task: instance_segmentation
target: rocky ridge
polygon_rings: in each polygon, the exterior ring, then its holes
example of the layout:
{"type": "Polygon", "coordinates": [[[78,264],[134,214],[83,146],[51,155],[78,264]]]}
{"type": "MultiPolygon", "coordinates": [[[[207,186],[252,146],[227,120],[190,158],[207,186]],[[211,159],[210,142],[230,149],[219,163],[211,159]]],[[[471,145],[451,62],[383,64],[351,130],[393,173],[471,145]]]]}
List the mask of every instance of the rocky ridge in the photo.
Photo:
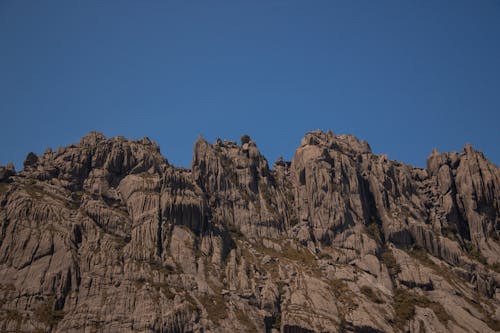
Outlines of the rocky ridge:
{"type": "Polygon", "coordinates": [[[118,137],[108,139],[93,131],[74,144],[38,155],[29,153],[22,171],[16,173],[12,165],[0,168],[0,331],[10,332],[360,332],[500,332],[500,169],[468,144],[461,153],[431,153],[423,170],[372,153],[369,144],[352,136],[315,131],[306,134],[291,161],[277,160],[272,168],[249,136],[243,135],[240,143],[218,140],[212,144],[201,138],[195,143],[191,170],[174,167],[161,155],[159,147],[147,137],[136,141],[118,137]]]}

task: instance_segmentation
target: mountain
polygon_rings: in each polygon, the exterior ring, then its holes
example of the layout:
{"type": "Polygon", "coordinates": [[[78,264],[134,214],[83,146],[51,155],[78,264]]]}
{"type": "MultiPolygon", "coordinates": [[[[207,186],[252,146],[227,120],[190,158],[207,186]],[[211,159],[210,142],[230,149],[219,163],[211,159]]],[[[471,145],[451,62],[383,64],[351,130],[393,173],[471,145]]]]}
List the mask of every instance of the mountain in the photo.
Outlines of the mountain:
{"type": "Polygon", "coordinates": [[[423,170],[372,153],[369,145],[351,136],[316,131],[307,133],[291,162],[280,159],[271,167],[249,136],[242,136],[241,144],[219,140],[212,144],[201,138],[195,143],[191,169],[173,167],[161,154],[158,145],[146,138],[136,141],[121,137],[107,138],[93,131],[76,143],[39,156],[29,153],[22,171],[16,173],[12,165],[0,168],[0,330],[6,332],[284,332],[288,333],[337,332],[490,332],[500,331],[500,169],[468,144],[461,153],[431,153],[423,170]]]}

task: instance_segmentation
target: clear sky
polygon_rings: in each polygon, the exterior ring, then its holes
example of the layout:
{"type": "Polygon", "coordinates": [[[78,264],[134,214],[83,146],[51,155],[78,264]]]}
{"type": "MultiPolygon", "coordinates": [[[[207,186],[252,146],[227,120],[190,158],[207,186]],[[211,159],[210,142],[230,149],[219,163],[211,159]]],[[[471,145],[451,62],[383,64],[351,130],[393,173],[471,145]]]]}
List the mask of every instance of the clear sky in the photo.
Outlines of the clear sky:
{"type": "Polygon", "coordinates": [[[499,166],[500,158],[500,0],[360,1],[302,1],[280,0],[252,1],[51,1],[0,0],[0,165],[13,161],[19,170],[28,151],[42,154],[46,147],[55,148],[77,142],[90,130],[102,131],[107,137],[119,135],[134,138],[149,137],[159,143],[164,156],[174,165],[189,166],[195,141],[200,133],[210,142],[219,137],[237,141],[244,132],[251,136],[271,163],[280,155],[290,160],[305,132],[316,129],[331,130],[335,133],[350,133],[368,141],[375,153],[386,153],[390,158],[422,166],[433,148],[443,151],[459,151],[468,141],[499,166]]]}

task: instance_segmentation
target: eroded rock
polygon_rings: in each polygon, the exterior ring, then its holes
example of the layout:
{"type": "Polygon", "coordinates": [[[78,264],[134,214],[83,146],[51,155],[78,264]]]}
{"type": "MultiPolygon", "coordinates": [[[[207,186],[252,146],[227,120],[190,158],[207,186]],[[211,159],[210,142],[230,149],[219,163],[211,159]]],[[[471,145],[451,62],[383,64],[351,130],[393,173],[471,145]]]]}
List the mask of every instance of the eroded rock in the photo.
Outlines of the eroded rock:
{"type": "Polygon", "coordinates": [[[16,173],[12,165],[0,169],[0,331],[84,332],[490,332],[499,331],[499,244],[500,170],[481,153],[467,145],[461,153],[431,153],[425,169],[415,168],[372,153],[369,144],[352,136],[315,131],[306,134],[292,161],[277,160],[272,170],[250,136],[242,135],[241,144],[219,139],[213,145],[201,137],[195,144],[191,170],[174,167],[161,155],[159,147],[147,137],[136,141],[120,137],[110,138],[93,131],[73,145],[47,151],[42,155],[28,154],[23,171],[16,173]]]}

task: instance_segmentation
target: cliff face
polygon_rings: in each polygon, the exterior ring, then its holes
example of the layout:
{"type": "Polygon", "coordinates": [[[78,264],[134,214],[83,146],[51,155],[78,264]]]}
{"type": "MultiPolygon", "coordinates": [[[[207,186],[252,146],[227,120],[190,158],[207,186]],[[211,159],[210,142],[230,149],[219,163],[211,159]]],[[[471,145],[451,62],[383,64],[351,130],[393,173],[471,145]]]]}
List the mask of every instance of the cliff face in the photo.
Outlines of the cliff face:
{"type": "Polygon", "coordinates": [[[305,332],[492,332],[500,330],[500,239],[500,170],[469,145],[460,153],[432,153],[423,170],[373,154],[368,144],[351,136],[317,132],[307,133],[291,162],[278,160],[271,169],[251,138],[244,137],[241,144],[219,141],[211,144],[201,138],[196,142],[191,170],[172,167],[161,155],[158,146],[147,138],[134,142],[120,137],[108,139],[93,131],[79,143],[40,155],[28,154],[23,171],[16,173],[12,166],[0,167],[0,331],[10,332],[305,332]]]}

